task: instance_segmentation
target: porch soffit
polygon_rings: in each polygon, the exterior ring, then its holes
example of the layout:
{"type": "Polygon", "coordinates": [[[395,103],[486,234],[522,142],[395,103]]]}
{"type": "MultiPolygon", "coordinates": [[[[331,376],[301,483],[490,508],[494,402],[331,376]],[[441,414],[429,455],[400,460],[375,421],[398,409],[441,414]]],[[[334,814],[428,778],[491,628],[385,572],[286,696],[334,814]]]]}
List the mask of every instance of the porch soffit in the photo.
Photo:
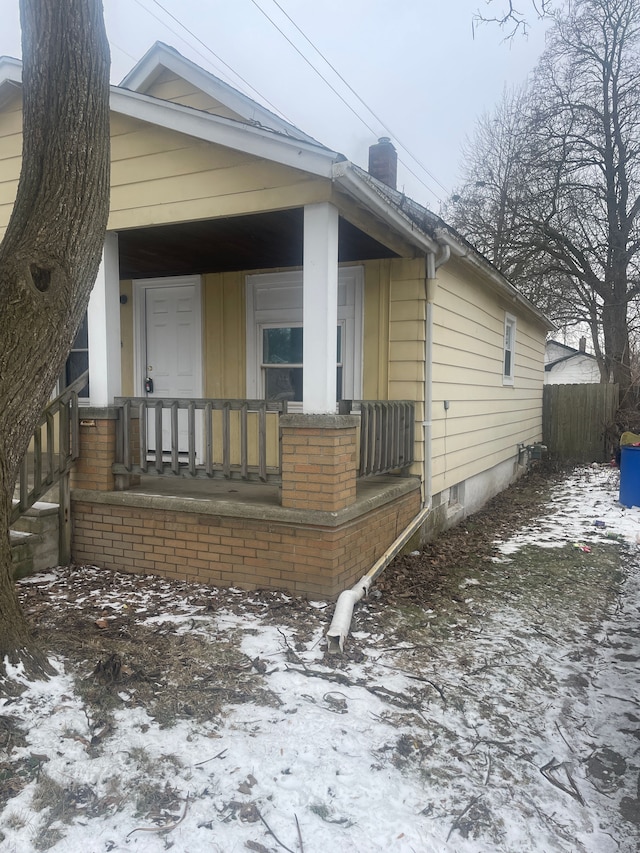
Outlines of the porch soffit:
{"type": "MultiPolygon", "coordinates": [[[[119,231],[120,279],[131,279],[302,266],[303,244],[303,208],[256,214],[119,231]]],[[[339,262],[351,262],[398,257],[397,253],[341,216],[339,223],[339,262]]]]}

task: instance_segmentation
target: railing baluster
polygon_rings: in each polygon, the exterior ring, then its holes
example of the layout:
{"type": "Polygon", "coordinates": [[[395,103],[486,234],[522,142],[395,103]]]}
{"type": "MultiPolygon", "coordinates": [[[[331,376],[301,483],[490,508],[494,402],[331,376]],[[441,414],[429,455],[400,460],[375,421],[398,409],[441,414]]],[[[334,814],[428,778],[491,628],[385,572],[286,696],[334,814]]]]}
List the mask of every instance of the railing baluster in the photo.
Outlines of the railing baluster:
{"type": "Polygon", "coordinates": [[[162,400],[156,400],[154,404],[155,414],[154,426],[155,430],[155,470],[158,475],[162,474],[164,468],[162,458],[163,460],[163,404],[162,400]]]}
{"type": "Polygon", "coordinates": [[[26,454],[22,461],[20,469],[19,505],[19,510],[21,514],[29,508],[28,503],[28,459],[26,454]]]}
{"type": "Polygon", "coordinates": [[[225,478],[229,478],[231,469],[230,454],[230,407],[228,403],[225,403],[223,409],[223,473],[225,478]]]}
{"type": "Polygon", "coordinates": [[[392,436],[391,463],[391,467],[394,468],[400,467],[401,454],[401,442],[400,421],[402,409],[402,403],[394,407],[391,412],[392,424],[392,436]]]}
{"type": "Polygon", "coordinates": [[[39,426],[34,433],[34,473],[33,494],[36,500],[42,495],[42,441],[41,426],[39,426]]]}
{"type": "Polygon", "coordinates": [[[205,469],[208,477],[212,477],[214,472],[213,465],[213,433],[212,414],[213,410],[212,403],[208,402],[205,407],[205,469]]]}
{"type": "Polygon", "coordinates": [[[171,453],[171,470],[175,475],[179,475],[179,405],[177,400],[173,400],[170,407],[170,431],[171,453]]]}
{"type": "Polygon", "coordinates": [[[259,475],[262,482],[267,480],[266,468],[266,406],[261,406],[259,412],[259,475]]]}
{"type": "Polygon", "coordinates": [[[75,461],[79,455],[79,411],[78,396],[77,392],[73,392],[71,403],[70,442],[70,453],[71,459],[75,461]]]}
{"type": "Polygon", "coordinates": [[[195,403],[190,400],[188,407],[188,445],[189,473],[193,478],[196,474],[196,459],[195,436],[195,403]]]}
{"type": "Polygon", "coordinates": [[[46,438],[47,448],[46,452],[47,458],[47,484],[52,485],[54,481],[54,459],[55,447],[54,414],[48,410],[45,414],[46,432],[46,438]]]}
{"type": "Polygon", "coordinates": [[[142,473],[147,473],[148,467],[148,446],[147,437],[148,415],[148,406],[146,400],[141,400],[139,404],[138,414],[139,422],[138,421],[139,437],[140,467],[142,473]]]}
{"type": "MultiPolygon", "coordinates": [[[[242,406],[240,415],[241,427],[241,475],[243,479],[247,479],[248,473],[248,407],[246,403],[242,406]]],[[[259,442],[260,466],[260,476],[262,480],[262,448],[261,446],[263,438],[260,424],[258,440],[259,442]]]]}

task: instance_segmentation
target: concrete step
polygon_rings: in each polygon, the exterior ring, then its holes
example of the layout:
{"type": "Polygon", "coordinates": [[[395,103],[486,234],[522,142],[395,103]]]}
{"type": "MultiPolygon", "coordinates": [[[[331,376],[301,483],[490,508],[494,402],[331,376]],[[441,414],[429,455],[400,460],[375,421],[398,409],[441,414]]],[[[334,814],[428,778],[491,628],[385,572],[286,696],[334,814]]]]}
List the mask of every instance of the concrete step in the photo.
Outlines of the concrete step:
{"type": "Polygon", "coordinates": [[[58,505],[46,502],[38,502],[14,523],[10,532],[13,566],[16,579],[38,572],[59,564],[59,530],[58,505]]]}

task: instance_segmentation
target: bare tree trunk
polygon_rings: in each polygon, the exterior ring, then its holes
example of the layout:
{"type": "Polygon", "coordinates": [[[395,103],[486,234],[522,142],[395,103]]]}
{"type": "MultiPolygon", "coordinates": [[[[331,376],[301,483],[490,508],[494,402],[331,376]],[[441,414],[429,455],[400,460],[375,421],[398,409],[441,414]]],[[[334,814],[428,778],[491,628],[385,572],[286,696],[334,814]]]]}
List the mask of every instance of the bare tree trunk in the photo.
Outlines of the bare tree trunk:
{"type": "Polygon", "coordinates": [[[100,0],[20,0],[23,35],[23,145],[22,168],[15,204],[0,251],[0,525],[0,659],[25,660],[34,674],[42,670],[13,588],[8,531],[8,514],[18,469],[36,422],[63,367],[87,304],[99,265],[108,214],[109,184],[109,55],[100,0]]]}

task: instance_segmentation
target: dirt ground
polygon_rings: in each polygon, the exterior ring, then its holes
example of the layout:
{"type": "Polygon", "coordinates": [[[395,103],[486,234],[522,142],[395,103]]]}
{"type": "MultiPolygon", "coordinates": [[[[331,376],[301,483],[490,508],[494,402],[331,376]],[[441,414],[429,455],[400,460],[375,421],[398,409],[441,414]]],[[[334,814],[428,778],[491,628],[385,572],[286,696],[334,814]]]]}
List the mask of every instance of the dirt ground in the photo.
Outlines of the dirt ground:
{"type": "MultiPolygon", "coordinates": [[[[333,604],[296,599],[279,592],[213,589],[86,567],[57,568],[55,578],[20,585],[21,599],[42,645],[66,662],[84,706],[86,726],[67,735],[97,759],[108,750],[117,708],[141,708],[164,729],[186,719],[196,724],[227,717],[230,708],[251,704],[280,713],[292,699],[281,692],[278,673],[326,685],[318,700],[302,691],[299,708],[311,701],[355,724],[358,690],[383,703],[380,718],[389,728],[388,741],[375,747],[370,772],[381,773],[388,765],[419,778],[429,795],[419,815],[435,827],[448,826],[441,850],[634,851],[640,825],[640,696],[610,673],[618,666],[638,668],[640,641],[636,599],[624,600],[624,582],[636,552],[591,542],[587,571],[585,546],[570,545],[552,552],[526,545],[513,561],[501,554],[497,542],[522,529],[538,527],[554,487],[567,475],[565,471],[538,467],[458,527],[442,535],[421,552],[398,557],[379,580],[368,600],[357,608],[344,656],[328,656],[322,638],[333,614],[333,604]],[[247,614],[278,635],[281,653],[246,653],[247,614]],[[236,615],[213,635],[203,628],[218,614],[236,615]],[[529,823],[532,839],[523,848],[514,827],[529,823]],[[470,843],[472,847],[448,847],[449,837],[470,843]],[[591,840],[579,841],[576,826],[591,840]]],[[[142,756],[132,758],[131,778],[107,793],[89,785],[60,785],[46,775],[46,756],[35,754],[13,761],[10,754],[24,742],[24,722],[7,713],[0,718],[0,809],[35,779],[34,809],[48,813],[33,849],[48,850],[60,837],[59,822],[71,812],[93,817],[118,809],[134,790],[137,815],[146,820],[177,819],[186,804],[177,787],[153,778],[142,756]]],[[[257,800],[249,805],[229,800],[228,814],[242,822],[258,820],[257,800]]],[[[329,824],[335,824],[327,805],[318,805],[314,813],[329,824]]],[[[278,848],[249,840],[247,848],[266,851],[278,848]]],[[[588,487],[588,470],[580,483],[588,487]]]]}

